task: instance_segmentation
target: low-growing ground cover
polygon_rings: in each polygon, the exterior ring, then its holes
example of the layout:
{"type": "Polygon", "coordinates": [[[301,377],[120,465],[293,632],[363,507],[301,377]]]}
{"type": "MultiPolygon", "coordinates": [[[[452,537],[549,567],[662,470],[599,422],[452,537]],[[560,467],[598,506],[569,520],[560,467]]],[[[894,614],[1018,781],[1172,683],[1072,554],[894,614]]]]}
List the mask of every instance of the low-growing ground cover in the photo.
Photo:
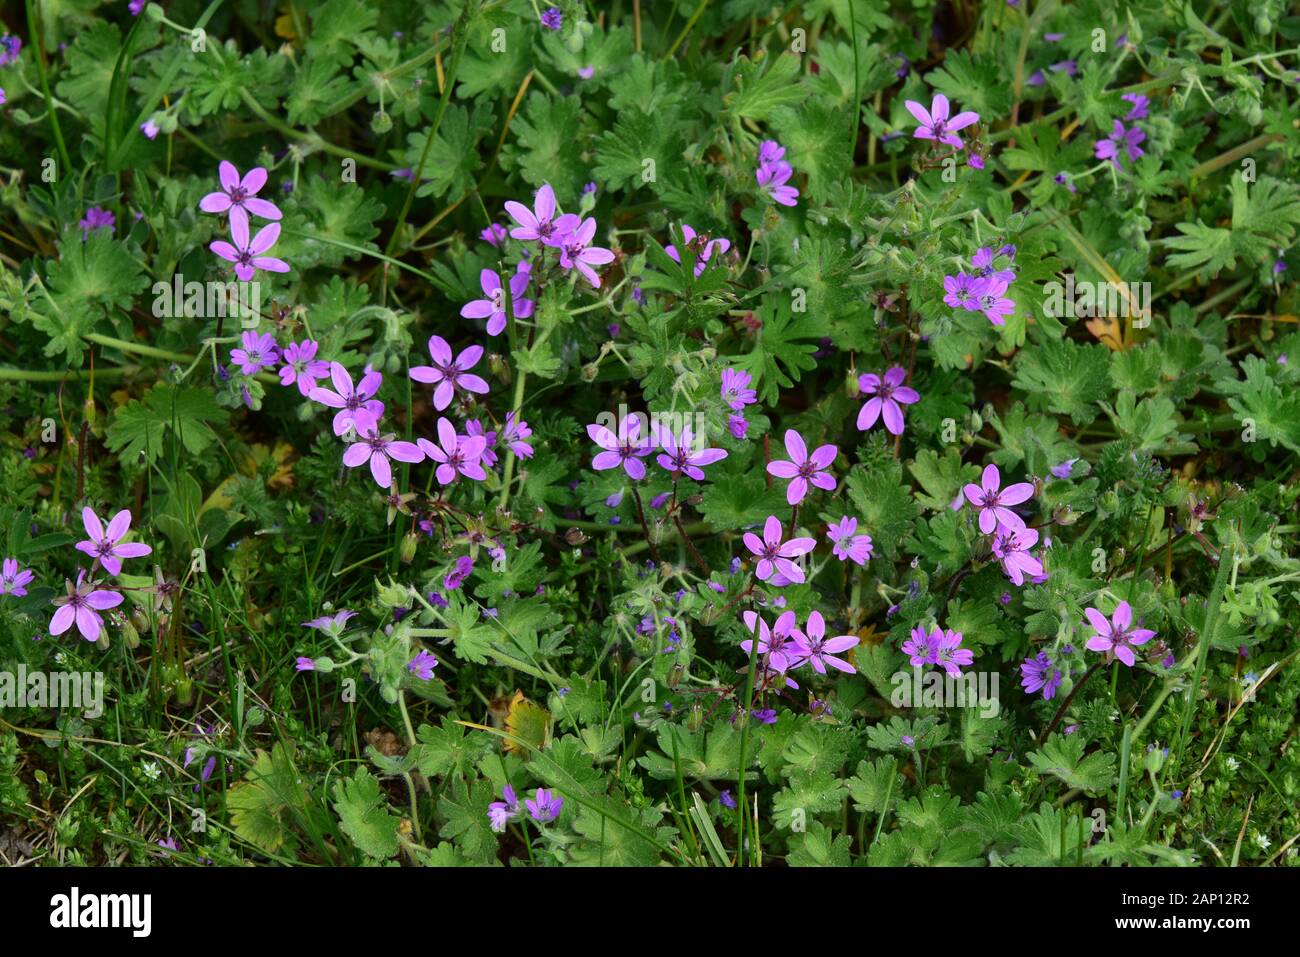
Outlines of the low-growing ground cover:
{"type": "Polygon", "coordinates": [[[531,0],[28,3],[0,39],[0,852],[6,863],[540,865],[1294,865],[1300,831],[1297,652],[1300,407],[1293,250],[1300,221],[1300,21],[1279,4],[697,0],[540,5],[531,0]]]}

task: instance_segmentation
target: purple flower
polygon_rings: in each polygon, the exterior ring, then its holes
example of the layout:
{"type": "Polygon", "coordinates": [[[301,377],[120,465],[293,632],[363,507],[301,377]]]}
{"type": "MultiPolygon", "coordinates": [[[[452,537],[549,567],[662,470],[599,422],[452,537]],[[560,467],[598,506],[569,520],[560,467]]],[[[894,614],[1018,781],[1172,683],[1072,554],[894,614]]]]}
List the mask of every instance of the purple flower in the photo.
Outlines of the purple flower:
{"type": "Polygon", "coordinates": [[[1026,659],[1020,666],[1022,676],[1021,683],[1025,692],[1031,694],[1041,692],[1044,700],[1052,700],[1062,681],[1062,672],[1056,668],[1046,652],[1039,652],[1036,656],[1026,659]]]}
{"type": "Polygon", "coordinates": [[[22,46],[22,42],[20,38],[16,36],[5,34],[0,40],[0,67],[6,66],[16,61],[22,46]]]}
{"type": "Polygon", "coordinates": [[[1024,527],[1018,528],[999,526],[994,535],[992,546],[993,553],[1000,561],[1004,571],[1015,585],[1019,586],[1023,584],[1025,577],[1034,579],[1045,574],[1040,560],[1029,554],[1029,549],[1038,543],[1039,533],[1035,529],[1024,527]]]}
{"type": "Polygon", "coordinates": [[[552,822],[559,817],[564,803],[563,798],[547,789],[537,788],[533,798],[524,800],[525,806],[533,820],[540,824],[552,822]]]}
{"type": "Polygon", "coordinates": [[[858,519],[846,516],[828,526],[828,539],[832,543],[834,556],[841,561],[852,561],[862,567],[871,556],[873,551],[872,538],[867,534],[857,535],[858,519]]]}
{"type": "Polygon", "coordinates": [[[348,621],[357,615],[357,612],[344,609],[331,616],[327,615],[300,624],[304,627],[312,628],[332,636],[337,637],[341,635],[348,621]]]}
{"type": "Polygon", "coordinates": [[[803,570],[792,560],[813,550],[816,544],[815,539],[807,537],[794,538],[782,543],[782,524],[776,516],[769,516],[766,520],[761,539],[752,532],[744,533],[742,540],[751,553],[759,559],[755,572],[759,580],[768,581],[778,574],[784,579],[797,584],[803,583],[805,579],[803,570]]]}
{"type": "MultiPolygon", "coordinates": [[[[765,193],[773,202],[789,207],[795,206],[799,193],[797,189],[787,184],[793,173],[791,165],[783,161],[768,163],[761,163],[756,170],[755,177],[761,192],[765,193]]],[[[781,149],[782,155],[785,149],[781,149]]]]}
{"type": "Polygon", "coordinates": [[[500,833],[504,832],[507,824],[518,816],[520,811],[516,793],[508,783],[504,788],[503,793],[504,800],[490,803],[487,812],[490,823],[490,828],[493,832],[500,833]]]}
{"type": "Polygon", "coordinates": [[[20,569],[18,562],[15,558],[6,557],[0,565],[0,596],[11,595],[18,597],[23,597],[27,595],[26,586],[34,579],[34,572],[29,569],[20,569]]]}
{"type": "Polygon", "coordinates": [[[992,534],[999,524],[1011,529],[1024,529],[1024,522],[1009,506],[1023,503],[1034,495],[1034,485],[1027,483],[1019,483],[1000,490],[1000,473],[995,465],[990,464],[983,471],[980,486],[969,482],[963,489],[966,499],[978,509],[980,531],[985,534],[992,534]]]}
{"type": "Polygon", "coordinates": [[[316,358],[319,344],[313,340],[307,339],[300,343],[294,342],[287,345],[280,359],[285,363],[279,371],[282,387],[296,384],[301,394],[307,398],[316,387],[317,380],[329,375],[331,368],[330,363],[316,358]]]}
{"type": "Polygon", "coordinates": [[[791,658],[795,650],[790,640],[797,624],[797,619],[794,611],[786,611],[778,617],[772,628],[754,611],[747,610],[741,614],[747,630],[757,638],[743,640],[739,645],[746,654],[754,654],[764,667],[783,673],[791,666],[791,658]],[[757,639],[757,649],[752,646],[757,639]]]}
{"type": "Polygon", "coordinates": [[[757,402],[757,395],[755,390],[749,387],[752,380],[751,374],[746,371],[729,368],[722,371],[721,379],[721,397],[733,411],[740,412],[749,404],[757,402]]]}
{"type": "Polygon", "coordinates": [[[536,192],[533,210],[515,201],[507,201],[504,205],[506,211],[518,225],[509,234],[514,238],[526,241],[539,241],[548,246],[557,247],[561,245],[566,235],[578,225],[579,217],[573,214],[556,215],[558,211],[553,190],[549,184],[545,184],[536,192]]]}
{"type": "Polygon", "coordinates": [[[1117,170],[1121,170],[1121,148],[1126,153],[1130,162],[1134,162],[1145,153],[1138,145],[1146,139],[1146,134],[1136,126],[1126,129],[1122,121],[1115,119],[1111,135],[1094,143],[1094,153],[1097,159],[1109,160],[1117,170]]]}
{"type": "Polygon", "coordinates": [[[351,428],[358,432],[368,429],[375,429],[384,412],[384,404],[373,397],[382,383],[382,374],[367,367],[361,380],[355,387],[348,371],[339,362],[331,362],[329,371],[333,390],[318,386],[310,390],[309,399],[339,410],[333,420],[333,431],[336,436],[342,436],[351,428]]]}
{"type": "MultiPolygon", "coordinates": [[[[281,211],[270,201],[256,198],[256,194],[262,189],[268,178],[267,169],[256,166],[241,178],[237,169],[232,163],[222,160],[219,165],[219,179],[221,190],[207,194],[201,200],[199,206],[202,211],[210,213],[228,212],[233,232],[236,224],[242,222],[243,235],[247,236],[249,214],[266,220],[279,221],[282,217],[281,211]]],[[[274,237],[266,246],[274,243],[274,237]]],[[[246,241],[238,245],[246,245],[246,241]]]]}
{"type": "Polygon", "coordinates": [[[472,573],[474,566],[473,558],[464,554],[457,559],[452,569],[444,578],[444,587],[449,590],[456,590],[460,588],[466,578],[472,573]]]}
{"type": "Polygon", "coordinates": [[[92,508],[84,507],[82,513],[83,523],[88,539],[77,543],[74,548],[96,559],[111,576],[118,576],[122,570],[121,559],[147,556],[153,551],[149,545],[141,543],[125,543],[121,541],[129,531],[132,515],[129,510],[124,509],[115,514],[106,529],[92,508]]]}
{"type": "Polygon", "coordinates": [[[1076,457],[1064,461],[1050,468],[1051,474],[1059,479],[1068,479],[1071,477],[1074,464],[1080,460],[1076,457]]]}
{"type": "Polygon", "coordinates": [[[1132,609],[1127,600],[1119,603],[1109,620],[1095,607],[1085,608],[1085,616],[1095,633],[1085,644],[1086,649],[1101,652],[1111,652],[1127,666],[1132,667],[1136,660],[1133,647],[1143,645],[1156,635],[1155,631],[1142,628],[1132,629],[1132,609]]]}
{"type": "Polygon", "coordinates": [[[480,238],[494,247],[499,247],[507,237],[508,233],[505,227],[496,223],[492,223],[480,233],[480,238]]]}
{"type": "Polygon", "coordinates": [[[586,430],[589,437],[602,450],[593,457],[592,467],[598,471],[622,466],[630,478],[637,480],[643,479],[646,473],[645,465],[640,459],[649,454],[652,448],[649,442],[639,436],[641,422],[637,416],[629,414],[619,424],[618,435],[599,424],[589,424],[586,430]]]}
{"type": "Polygon", "coordinates": [[[985,167],[985,158],[977,153],[972,153],[968,159],[968,166],[977,170],[983,170],[985,167]]]}
{"type": "Polygon", "coordinates": [[[308,657],[300,656],[296,658],[295,669],[300,672],[310,671],[314,671],[316,667],[314,660],[308,657]]]}
{"type": "Polygon", "coordinates": [[[973,651],[961,647],[963,637],[961,632],[955,632],[951,630],[944,630],[934,645],[936,658],[935,663],[941,665],[948,674],[954,677],[960,677],[962,666],[973,664],[973,651]]]}
{"type": "Polygon", "coordinates": [[[734,811],[737,807],[737,803],[730,790],[724,790],[719,793],[718,799],[721,805],[734,811]]]}
{"type": "Polygon", "coordinates": [[[1008,286],[1007,282],[994,276],[976,279],[970,290],[977,299],[978,308],[994,326],[1004,326],[1008,315],[1015,311],[1015,302],[1004,296],[1008,286]]]}
{"type": "Polygon", "coordinates": [[[910,663],[915,667],[919,667],[938,662],[938,641],[943,633],[936,627],[930,635],[920,626],[913,628],[909,639],[902,644],[901,649],[903,653],[909,656],[910,663]]]}
{"type": "Polygon", "coordinates": [[[236,348],[231,351],[231,361],[239,366],[241,374],[254,375],[263,369],[274,365],[280,358],[275,339],[270,333],[258,334],[250,329],[242,334],[241,340],[242,348],[236,348]]]}
{"type": "Polygon", "coordinates": [[[450,404],[457,388],[467,392],[486,395],[489,391],[488,383],[479,376],[468,372],[481,358],[484,351],[482,346],[476,345],[470,346],[454,357],[450,346],[442,337],[435,335],[428,340],[428,349],[433,360],[434,365],[411,367],[409,374],[415,381],[436,386],[433,397],[434,409],[441,411],[450,404]]]}
{"type": "Polygon", "coordinates": [[[784,437],[784,444],[790,459],[773,461],[767,464],[767,472],[774,476],[791,480],[787,490],[787,502],[791,505],[798,505],[806,496],[809,484],[827,491],[834,491],[837,483],[828,470],[837,455],[837,447],[829,444],[821,446],[809,454],[803,437],[796,430],[787,430],[784,437]]]}
{"type": "Polygon", "coordinates": [[[945,294],[944,303],[952,308],[962,308],[972,311],[978,310],[979,306],[977,297],[973,289],[978,278],[960,271],[956,276],[945,276],[944,283],[945,294]]]}
{"type": "Polygon", "coordinates": [[[527,422],[517,417],[516,412],[507,412],[504,425],[499,434],[500,441],[506,444],[518,458],[527,459],[533,456],[534,450],[531,444],[526,441],[533,433],[527,422]]]}
{"type": "Polygon", "coordinates": [[[732,415],[728,417],[728,429],[732,436],[738,440],[743,440],[747,437],[748,424],[743,415],[732,415]]]}
{"type": "Polygon", "coordinates": [[[147,139],[152,140],[156,138],[160,130],[151,117],[139,126],[140,131],[147,139]]]}
{"type": "MultiPolygon", "coordinates": [[[[684,243],[688,251],[694,250],[696,254],[694,269],[694,274],[697,278],[702,274],[715,251],[720,255],[725,254],[730,248],[729,240],[722,238],[703,240],[697,244],[697,233],[690,225],[683,223],[681,227],[684,243]]],[[[665,247],[666,254],[676,262],[681,263],[680,255],[675,245],[670,244],[665,247]]]]}
{"type": "Polygon", "coordinates": [[[1127,93],[1122,95],[1122,99],[1132,104],[1131,108],[1124,118],[1125,122],[1132,122],[1148,118],[1150,100],[1145,95],[1138,93],[1127,93]]]}
{"type": "Polygon", "coordinates": [[[561,29],[563,22],[563,16],[561,10],[557,7],[552,6],[540,14],[540,22],[546,28],[552,31],[557,31],[561,29]]]}
{"type": "Polygon", "coordinates": [[[930,139],[960,149],[964,146],[962,141],[955,133],[979,121],[978,113],[966,111],[950,117],[950,106],[947,97],[942,94],[935,94],[928,112],[921,103],[911,100],[905,101],[905,107],[917,121],[919,125],[914,134],[914,138],[930,139]]]}
{"type": "MultiPolygon", "coordinates": [[[[483,269],[480,274],[480,284],[486,298],[469,302],[460,311],[461,316],[467,318],[484,318],[488,320],[486,330],[489,336],[497,336],[506,328],[507,322],[505,291],[499,274],[495,270],[483,269]]],[[[511,313],[517,318],[527,318],[533,314],[534,302],[521,296],[529,284],[530,274],[526,271],[519,271],[510,278],[509,289],[511,300],[511,313]]]]}
{"type": "Polygon", "coordinates": [[[792,636],[796,653],[804,660],[797,663],[810,663],[815,671],[820,674],[826,674],[827,665],[844,673],[856,673],[855,666],[833,655],[858,645],[860,640],[857,636],[843,635],[832,638],[825,638],[825,622],[820,612],[814,610],[810,615],[804,629],[794,629],[792,636]]]}
{"type": "Polygon", "coordinates": [[[438,444],[422,437],[417,440],[419,448],[432,461],[439,463],[436,472],[436,478],[441,485],[449,485],[462,475],[473,480],[482,481],[486,479],[486,474],[480,462],[482,453],[486,446],[486,439],[482,436],[458,436],[452,423],[446,417],[440,417],[437,424],[438,444]]]}
{"type": "Polygon", "coordinates": [[[396,440],[394,434],[379,435],[377,425],[373,425],[358,431],[358,439],[345,450],[342,460],[344,465],[350,468],[356,468],[368,462],[372,476],[381,489],[386,490],[392,485],[392,470],[390,460],[411,463],[417,463],[423,460],[424,454],[419,446],[411,442],[396,440]]]}
{"type": "Polygon", "coordinates": [[[595,288],[599,288],[601,284],[600,278],[591,267],[611,263],[616,257],[610,249],[590,245],[596,229],[596,222],[594,218],[588,217],[565,236],[560,247],[561,251],[559,260],[561,267],[567,270],[576,269],[595,288]]]}
{"type": "Polygon", "coordinates": [[[777,714],[775,709],[755,709],[751,711],[751,715],[762,724],[767,725],[774,725],[777,721],[777,714]]]}
{"type": "Polygon", "coordinates": [[[250,241],[247,216],[232,216],[230,220],[232,244],[221,240],[213,241],[209,247],[213,253],[234,264],[234,270],[238,280],[246,282],[252,280],[257,269],[284,274],[291,269],[282,259],[260,255],[272,247],[278,239],[281,226],[277,223],[272,223],[262,228],[250,241]]]}
{"type": "Polygon", "coordinates": [[[1065,186],[1070,193],[1077,193],[1077,188],[1071,183],[1067,174],[1062,171],[1054,175],[1053,179],[1056,184],[1065,186]]]}
{"type": "Polygon", "coordinates": [[[438,662],[435,656],[426,650],[421,650],[412,660],[407,663],[406,669],[423,681],[431,680],[433,676],[433,671],[438,662]]]}
{"type": "Polygon", "coordinates": [[[48,631],[53,636],[58,636],[69,630],[74,622],[85,641],[96,642],[104,625],[99,613],[122,604],[123,596],[117,592],[97,588],[97,582],[86,580],[84,569],[79,571],[76,585],[66,581],[67,594],[53,600],[53,604],[58,607],[49,624],[48,631]]]}
{"type": "Polygon", "coordinates": [[[991,247],[981,247],[976,251],[971,260],[974,273],[976,278],[992,278],[1000,280],[1008,284],[1016,280],[1016,274],[1012,269],[995,270],[993,265],[997,258],[1005,254],[1004,249],[1011,249],[1011,257],[1014,257],[1014,247],[1006,247],[995,252],[991,247]]]}
{"type": "Polygon", "coordinates": [[[663,452],[657,456],[656,461],[663,468],[672,473],[683,473],[696,481],[703,481],[705,476],[701,468],[727,457],[726,450],[704,447],[707,443],[702,440],[697,441],[690,427],[686,426],[679,437],[674,435],[671,430],[664,429],[660,436],[663,452]]]}
{"type": "Polygon", "coordinates": [[[903,405],[916,403],[921,396],[913,389],[903,385],[907,373],[900,367],[891,367],[882,377],[875,374],[865,374],[859,377],[859,388],[862,393],[872,396],[860,410],[856,423],[858,431],[866,431],[873,427],[878,418],[882,420],[887,431],[894,435],[901,435],[904,429],[903,405]]]}
{"type": "Polygon", "coordinates": [[[489,468],[494,467],[498,457],[492,448],[497,439],[497,431],[486,431],[478,419],[471,419],[466,421],[466,434],[470,436],[482,436],[485,441],[485,447],[480,457],[482,464],[489,468]]]}
{"type": "Polygon", "coordinates": [[[83,237],[83,242],[87,240],[90,232],[97,229],[106,228],[112,235],[115,231],[115,218],[114,214],[99,207],[92,207],[87,209],[83,217],[78,224],[82,231],[83,237]]]}

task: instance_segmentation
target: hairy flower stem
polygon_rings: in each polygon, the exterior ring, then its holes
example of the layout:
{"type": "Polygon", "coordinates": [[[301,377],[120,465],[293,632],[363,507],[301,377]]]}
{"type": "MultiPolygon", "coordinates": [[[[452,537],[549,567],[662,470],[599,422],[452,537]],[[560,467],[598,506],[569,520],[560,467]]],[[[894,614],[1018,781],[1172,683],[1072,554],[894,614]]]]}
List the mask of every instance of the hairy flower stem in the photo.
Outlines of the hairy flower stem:
{"type": "Polygon", "coordinates": [[[660,564],[660,559],[650,533],[644,511],[641,498],[634,483],[631,487],[636,507],[638,519],[645,535],[646,542],[650,551],[652,558],[656,565],[660,564]]]}

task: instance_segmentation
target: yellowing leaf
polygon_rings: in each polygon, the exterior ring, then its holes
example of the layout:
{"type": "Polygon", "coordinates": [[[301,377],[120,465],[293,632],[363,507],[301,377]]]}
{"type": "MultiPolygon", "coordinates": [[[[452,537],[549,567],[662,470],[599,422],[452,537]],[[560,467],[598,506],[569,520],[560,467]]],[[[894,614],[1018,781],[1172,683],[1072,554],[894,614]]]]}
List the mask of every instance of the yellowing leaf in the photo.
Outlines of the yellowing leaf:
{"type": "MultiPolygon", "coordinates": [[[[544,748],[550,739],[550,712],[525,697],[521,691],[517,691],[510,703],[505,722],[507,732],[539,749],[544,748]]],[[[510,739],[506,739],[504,748],[527,757],[529,753],[527,749],[510,739]]]]}

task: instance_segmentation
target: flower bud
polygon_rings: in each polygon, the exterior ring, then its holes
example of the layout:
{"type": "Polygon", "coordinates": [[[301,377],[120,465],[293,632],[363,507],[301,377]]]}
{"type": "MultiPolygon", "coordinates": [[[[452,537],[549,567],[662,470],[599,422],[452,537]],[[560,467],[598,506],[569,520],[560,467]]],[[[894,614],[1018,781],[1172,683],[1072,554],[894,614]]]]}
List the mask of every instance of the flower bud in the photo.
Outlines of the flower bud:
{"type": "Polygon", "coordinates": [[[388,584],[377,584],[377,593],[379,602],[386,607],[391,608],[408,607],[411,602],[412,589],[408,586],[399,584],[391,580],[388,584]]]}
{"type": "Polygon", "coordinates": [[[377,135],[382,135],[388,132],[392,129],[393,123],[391,117],[386,111],[380,110],[375,113],[372,117],[370,126],[372,131],[377,135]]]}
{"type": "Polygon", "coordinates": [[[400,546],[399,555],[400,561],[404,564],[410,564],[413,560],[417,551],[418,541],[417,535],[413,531],[407,533],[403,538],[400,546]]]}

